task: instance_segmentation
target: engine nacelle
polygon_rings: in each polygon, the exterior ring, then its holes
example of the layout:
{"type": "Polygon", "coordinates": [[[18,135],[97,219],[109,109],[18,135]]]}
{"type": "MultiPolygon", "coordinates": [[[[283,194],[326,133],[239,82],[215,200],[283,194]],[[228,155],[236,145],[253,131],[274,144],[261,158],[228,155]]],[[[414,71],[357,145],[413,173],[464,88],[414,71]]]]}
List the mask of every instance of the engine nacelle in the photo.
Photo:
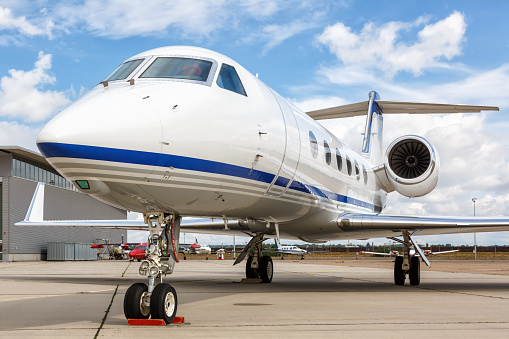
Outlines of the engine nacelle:
{"type": "Polygon", "coordinates": [[[417,197],[425,195],[429,193],[436,187],[439,177],[439,159],[438,154],[429,142],[423,138],[418,136],[408,135],[397,139],[387,148],[385,163],[385,169],[387,177],[390,183],[397,192],[408,197],[417,197]]]}

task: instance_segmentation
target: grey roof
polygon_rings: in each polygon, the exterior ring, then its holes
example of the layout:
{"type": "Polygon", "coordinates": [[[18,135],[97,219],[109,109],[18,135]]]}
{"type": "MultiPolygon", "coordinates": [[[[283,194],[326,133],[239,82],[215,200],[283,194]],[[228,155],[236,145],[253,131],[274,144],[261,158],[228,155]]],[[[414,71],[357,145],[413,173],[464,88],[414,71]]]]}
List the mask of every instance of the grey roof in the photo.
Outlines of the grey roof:
{"type": "Polygon", "coordinates": [[[43,156],[38,152],[25,148],[18,146],[0,146],[0,151],[4,152],[9,153],[15,154],[46,165],[51,167],[51,166],[43,156]]]}

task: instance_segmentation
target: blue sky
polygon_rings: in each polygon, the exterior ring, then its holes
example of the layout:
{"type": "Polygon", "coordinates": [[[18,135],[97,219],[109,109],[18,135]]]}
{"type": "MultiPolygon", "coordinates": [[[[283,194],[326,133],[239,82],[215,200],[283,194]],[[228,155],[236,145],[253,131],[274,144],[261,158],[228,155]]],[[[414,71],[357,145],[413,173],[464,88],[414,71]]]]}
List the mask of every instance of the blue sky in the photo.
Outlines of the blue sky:
{"type": "MultiPolygon", "coordinates": [[[[495,105],[500,107],[500,112],[473,115],[405,116],[386,116],[385,121],[385,144],[404,134],[419,134],[428,139],[438,150],[441,160],[441,177],[437,190],[422,198],[410,199],[390,194],[388,213],[427,215],[473,215],[472,197],[478,198],[477,216],[509,216],[509,140],[507,136],[509,100],[509,42],[506,37],[509,27],[507,19],[509,3],[468,1],[391,1],[390,7],[379,1],[327,1],[253,0],[238,1],[220,0],[130,1],[108,0],[52,1],[0,0],[0,145],[15,144],[35,150],[35,136],[49,119],[103,79],[122,61],[135,54],[152,48],[169,45],[193,45],[212,49],[233,58],[279,93],[305,110],[309,110],[366,100],[369,91],[375,89],[386,100],[495,105]]],[[[363,118],[325,121],[327,127],[355,148],[360,147],[363,118]]],[[[473,243],[473,235],[423,237],[422,241],[464,244],[473,243]]],[[[509,233],[477,235],[478,244],[509,244],[509,233]]],[[[230,242],[230,239],[202,235],[197,238],[203,243],[230,242]]]]}

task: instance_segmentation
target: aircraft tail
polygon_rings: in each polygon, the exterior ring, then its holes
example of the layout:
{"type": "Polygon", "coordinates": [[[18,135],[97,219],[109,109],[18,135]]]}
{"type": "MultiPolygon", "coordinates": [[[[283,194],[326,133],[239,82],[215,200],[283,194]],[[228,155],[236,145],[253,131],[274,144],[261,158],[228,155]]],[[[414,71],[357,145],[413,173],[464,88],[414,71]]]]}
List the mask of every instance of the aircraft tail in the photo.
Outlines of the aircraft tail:
{"type": "Polygon", "coordinates": [[[281,247],[281,246],[277,238],[275,239],[274,239],[276,248],[278,251],[281,247]]]}

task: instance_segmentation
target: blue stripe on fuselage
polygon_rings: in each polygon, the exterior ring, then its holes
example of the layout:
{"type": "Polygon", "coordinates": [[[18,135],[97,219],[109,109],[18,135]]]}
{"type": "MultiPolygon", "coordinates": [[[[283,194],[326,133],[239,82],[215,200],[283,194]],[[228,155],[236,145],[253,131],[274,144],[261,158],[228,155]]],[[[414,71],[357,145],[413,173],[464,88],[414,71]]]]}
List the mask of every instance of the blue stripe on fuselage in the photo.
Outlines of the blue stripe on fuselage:
{"type": "MultiPolygon", "coordinates": [[[[47,158],[57,157],[66,158],[75,158],[145,165],[163,167],[169,168],[170,167],[187,170],[210,173],[225,175],[258,181],[270,184],[274,180],[275,175],[265,172],[229,164],[214,161],[174,155],[132,150],[72,144],[54,143],[38,143],[37,145],[42,154],[47,158]]],[[[290,185],[290,189],[309,194],[336,201],[366,208],[376,212],[380,212],[381,208],[372,204],[334,193],[321,190],[313,186],[304,184],[294,180],[290,185]]],[[[286,187],[290,179],[279,176],[274,184],[277,186],[286,187]]]]}

